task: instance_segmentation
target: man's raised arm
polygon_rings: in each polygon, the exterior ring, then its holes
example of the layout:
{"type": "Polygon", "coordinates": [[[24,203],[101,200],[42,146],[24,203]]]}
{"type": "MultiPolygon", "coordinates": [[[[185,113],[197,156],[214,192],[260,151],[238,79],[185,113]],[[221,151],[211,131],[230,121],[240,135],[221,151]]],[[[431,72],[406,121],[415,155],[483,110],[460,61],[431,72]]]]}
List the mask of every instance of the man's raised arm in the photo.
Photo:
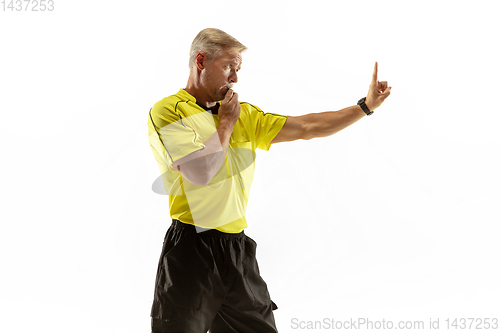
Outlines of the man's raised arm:
{"type": "MultiPolygon", "coordinates": [[[[309,140],[313,138],[330,136],[351,125],[367,115],[363,110],[360,105],[354,105],[338,111],[332,111],[317,113],[312,113],[296,117],[288,116],[286,123],[281,130],[271,142],[274,143],[298,140],[298,139],[309,140]]],[[[372,80],[366,99],[365,103],[368,109],[372,111],[379,107],[390,94],[392,87],[388,87],[387,81],[378,82],[378,65],[376,61],[372,80]]]]}

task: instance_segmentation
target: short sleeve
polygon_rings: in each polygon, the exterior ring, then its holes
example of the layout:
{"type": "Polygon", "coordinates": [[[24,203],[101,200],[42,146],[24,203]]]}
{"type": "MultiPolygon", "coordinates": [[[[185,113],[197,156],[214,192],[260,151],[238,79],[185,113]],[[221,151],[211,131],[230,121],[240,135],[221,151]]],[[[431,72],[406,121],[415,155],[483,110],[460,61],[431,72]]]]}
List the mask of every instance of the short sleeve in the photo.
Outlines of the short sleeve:
{"type": "Polygon", "coordinates": [[[199,134],[194,125],[189,117],[184,118],[172,108],[162,105],[155,105],[151,110],[149,116],[149,122],[154,131],[150,130],[150,142],[151,140],[151,134],[157,137],[164,149],[165,164],[169,165],[186,156],[205,147],[199,134]]]}
{"type": "Polygon", "coordinates": [[[271,146],[271,142],[280,131],[285,124],[288,116],[274,113],[264,113],[261,109],[257,107],[252,105],[252,117],[254,120],[255,126],[256,144],[257,148],[268,151],[271,146]]]}

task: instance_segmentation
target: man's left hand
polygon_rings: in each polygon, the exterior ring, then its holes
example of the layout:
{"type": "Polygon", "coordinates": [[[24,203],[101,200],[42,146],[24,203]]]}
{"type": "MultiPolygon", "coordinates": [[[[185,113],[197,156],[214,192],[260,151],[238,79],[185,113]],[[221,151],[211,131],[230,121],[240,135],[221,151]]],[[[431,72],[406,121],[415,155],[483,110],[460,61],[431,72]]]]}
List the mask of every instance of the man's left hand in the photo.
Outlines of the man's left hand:
{"type": "Polygon", "coordinates": [[[392,87],[388,87],[387,81],[383,81],[379,82],[378,79],[378,64],[376,61],[373,76],[365,102],[366,105],[370,111],[373,111],[379,107],[385,100],[389,96],[391,92],[392,87]]]}

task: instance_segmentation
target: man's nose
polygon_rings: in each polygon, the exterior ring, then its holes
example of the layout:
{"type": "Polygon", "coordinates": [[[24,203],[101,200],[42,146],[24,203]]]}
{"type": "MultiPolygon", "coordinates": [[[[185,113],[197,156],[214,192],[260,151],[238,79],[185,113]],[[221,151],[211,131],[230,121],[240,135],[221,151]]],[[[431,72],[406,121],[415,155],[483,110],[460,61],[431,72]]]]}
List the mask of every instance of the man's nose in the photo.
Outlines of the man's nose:
{"type": "Polygon", "coordinates": [[[238,82],[238,78],[236,72],[234,72],[230,75],[229,79],[231,83],[236,83],[238,82]]]}

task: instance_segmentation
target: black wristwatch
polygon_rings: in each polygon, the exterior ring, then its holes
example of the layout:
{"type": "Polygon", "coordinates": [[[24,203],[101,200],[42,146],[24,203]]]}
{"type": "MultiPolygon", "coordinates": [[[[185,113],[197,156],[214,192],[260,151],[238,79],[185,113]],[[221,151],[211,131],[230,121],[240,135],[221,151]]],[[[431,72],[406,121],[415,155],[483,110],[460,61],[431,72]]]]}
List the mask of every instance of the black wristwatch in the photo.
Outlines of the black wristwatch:
{"type": "Polygon", "coordinates": [[[363,97],[363,98],[359,100],[357,104],[360,105],[363,110],[366,114],[368,116],[369,116],[374,113],[374,111],[370,111],[366,105],[365,103],[366,97],[363,97]]]}

